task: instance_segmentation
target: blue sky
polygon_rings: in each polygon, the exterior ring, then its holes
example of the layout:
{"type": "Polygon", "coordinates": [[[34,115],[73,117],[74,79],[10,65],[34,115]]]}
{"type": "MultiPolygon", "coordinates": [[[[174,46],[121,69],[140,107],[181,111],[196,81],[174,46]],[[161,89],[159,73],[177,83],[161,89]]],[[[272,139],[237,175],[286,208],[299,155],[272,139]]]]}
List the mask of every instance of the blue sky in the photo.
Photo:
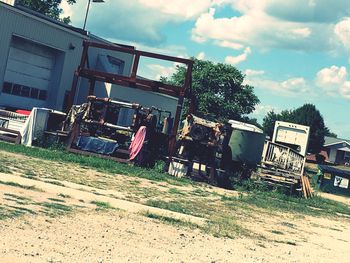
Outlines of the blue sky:
{"type": "MultiPolygon", "coordinates": [[[[105,4],[92,3],[86,28],[92,33],[116,42],[131,44],[139,49],[182,57],[192,56],[217,62],[228,63],[236,67],[246,75],[245,82],[255,87],[255,91],[261,102],[251,116],[261,120],[268,110],[278,111],[300,107],[305,103],[314,103],[325,119],[326,125],[340,137],[350,139],[350,60],[350,0],[219,0],[173,0],[169,1],[155,0],[105,0],[105,4]]],[[[66,3],[61,4],[66,16],[70,14],[73,26],[82,27],[86,9],[87,0],[69,7],[66,3]]],[[[174,64],[166,64],[153,61],[144,66],[144,73],[150,77],[168,76],[174,72],[174,64]]]]}

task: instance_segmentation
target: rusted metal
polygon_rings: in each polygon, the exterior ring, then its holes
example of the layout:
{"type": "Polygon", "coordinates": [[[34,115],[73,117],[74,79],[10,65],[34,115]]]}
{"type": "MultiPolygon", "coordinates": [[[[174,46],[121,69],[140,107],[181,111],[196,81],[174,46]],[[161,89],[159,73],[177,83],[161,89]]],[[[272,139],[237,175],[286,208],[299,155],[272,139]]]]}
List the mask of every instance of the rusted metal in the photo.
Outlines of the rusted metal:
{"type": "MultiPolygon", "coordinates": [[[[114,84],[124,87],[129,87],[147,91],[157,92],[163,94],[169,95],[178,98],[178,102],[175,115],[174,124],[169,139],[169,147],[170,159],[175,150],[176,136],[179,125],[184,99],[190,88],[192,82],[191,75],[192,77],[193,60],[164,55],[150,52],[137,50],[133,47],[114,44],[107,44],[85,41],[83,43],[83,50],[80,64],[75,73],[70,94],[68,99],[66,112],[68,112],[73,105],[78,83],[78,79],[82,77],[88,79],[90,82],[89,90],[87,95],[93,95],[96,81],[114,84]],[[187,66],[184,83],[180,86],[166,84],[159,81],[137,78],[137,74],[139,66],[140,57],[145,57],[150,58],[174,62],[183,64],[187,66]],[[90,69],[88,63],[89,55],[89,48],[97,48],[125,53],[133,55],[133,63],[131,72],[129,76],[114,74],[102,71],[94,70],[90,69]]],[[[70,138],[68,150],[71,150],[70,146],[77,135],[78,127],[75,127],[70,138]]]]}

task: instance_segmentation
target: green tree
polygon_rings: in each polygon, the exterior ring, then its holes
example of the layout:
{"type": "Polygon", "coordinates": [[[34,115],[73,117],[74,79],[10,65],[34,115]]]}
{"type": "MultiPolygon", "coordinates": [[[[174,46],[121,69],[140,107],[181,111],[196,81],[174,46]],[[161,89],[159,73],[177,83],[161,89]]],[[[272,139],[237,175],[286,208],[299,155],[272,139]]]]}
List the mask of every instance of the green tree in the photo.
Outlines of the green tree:
{"type": "MultiPolygon", "coordinates": [[[[214,63],[210,61],[204,61],[193,58],[194,64],[192,74],[192,94],[190,94],[195,101],[195,114],[202,117],[210,118],[220,120],[236,119],[240,120],[243,115],[251,113],[259,102],[259,100],[254,93],[254,88],[251,86],[243,84],[244,76],[238,69],[230,65],[219,63],[214,63]]],[[[163,78],[162,81],[177,85],[183,85],[185,77],[185,67],[178,66],[176,71],[169,79],[163,78]]]]}
{"type": "Polygon", "coordinates": [[[268,112],[264,118],[263,119],[263,130],[271,139],[274,131],[275,122],[279,119],[279,114],[276,114],[273,110],[269,112],[268,112]]]}
{"type": "MultiPolygon", "coordinates": [[[[65,23],[70,23],[70,17],[65,17],[61,19],[60,16],[63,10],[59,7],[62,1],[63,0],[16,0],[16,4],[24,6],[29,8],[33,10],[48,16],[54,19],[61,21],[65,23]]],[[[76,0],[66,0],[68,4],[72,4],[76,3],[76,0]]]]}
{"type": "Polygon", "coordinates": [[[282,113],[277,114],[272,111],[265,116],[263,120],[263,129],[265,133],[272,137],[274,128],[274,124],[276,120],[290,122],[302,125],[310,126],[310,135],[309,139],[308,152],[315,153],[319,153],[324,143],[324,136],[327,136],[328,134],[332,134],[326,126],[323,118],[318,109],[312,104],[306,104],[294,110],[287,110],[280,112],[282,113]]]}

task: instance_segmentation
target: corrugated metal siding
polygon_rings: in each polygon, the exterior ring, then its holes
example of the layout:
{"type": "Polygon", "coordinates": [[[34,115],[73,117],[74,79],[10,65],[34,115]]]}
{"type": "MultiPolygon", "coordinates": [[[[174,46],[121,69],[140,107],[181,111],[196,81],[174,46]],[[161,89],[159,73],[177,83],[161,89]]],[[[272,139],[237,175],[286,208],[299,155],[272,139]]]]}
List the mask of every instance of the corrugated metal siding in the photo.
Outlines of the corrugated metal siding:
{"type": "MultiPolygon", "coordinates": [[[[60,63],[60,65],[56,65],[54,73],[58,77],[56,81],[51,84],[47,106],[57,109],[61,109],[63,102],[65,91],[70,90],[74,73],[80,61],[82,49],[82,43],[84,36],[60,27],[58,25],[36,18],[32,15],[26,14],[12,7],[0,3],[0,87],[2,87],[5,73],[12,36],[18,36],[47,46],[57,50],[59,55],[55,63],[60,63]],[[70,45],[74,45],[75,49],[69,49],[70,45]]],[[[0,93],[0,104],[6,103],[6,96],[0,93]]],[[[19,97],[20,102],[24,99],[19,97]]]]}

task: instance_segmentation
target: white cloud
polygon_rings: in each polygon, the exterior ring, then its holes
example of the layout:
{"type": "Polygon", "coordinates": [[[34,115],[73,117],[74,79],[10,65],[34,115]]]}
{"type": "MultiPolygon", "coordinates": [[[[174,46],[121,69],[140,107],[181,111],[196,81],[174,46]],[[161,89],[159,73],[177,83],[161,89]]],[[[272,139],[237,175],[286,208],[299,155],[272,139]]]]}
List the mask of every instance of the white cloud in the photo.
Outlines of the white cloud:
{"type": "Polygon", "coordinates": [[[344,66],[340,67],[334,65],[330,67],[321,69],[317,74],[315,81],[316,85],[321,88],[325,91],[327,95],[333,96],[335,97],[339,95],[346,99],[350,99],[350,81],[347,79],[348,75],[347,70],[344,66]]]}
{"type": "MultiPolygon", "coordinates": [[[[130,0],[126,1],[120,0],[110,0],[103,3],[97,3],[91,2],[90,8],[88,16],[86,29],[99,36],[106,38],[112,38],[145,43],[149,45],[158,45],[165,42],[165,35],[161,30],[167,23],[177,23],[184,22],[188,20],[194,19],[209,8],[212,4],[211,0],[192,1],[186,0],[174,0],[170,1],[152,0],[130,0]]],[[[64,11],[63,16],[70,16],[72,21],[72,25],[82,28],[84,20],[88,1],[77,1],[77,3],[71,6],[67,5],[66,1],[62,1],[61,7],[64,11]]]]}
{"type": "Polygon", "coordinates": [[[247,77],[251,77],[264,75],[265,73],[265,71],[264,70],[260,70],[246,69],[244,73],[247,77]]]}
{"type": "Polygon", "coordinates": [[[244,46],[241,44],[228,41],[224,40],[225,41],[216,41],[215,44],[221,47],[230,48],[236,50],[242,49],[244,46]]]}
{"type": "Polygon", "coordinates": [[[334,28],[334,32],[346,49],[350,50],[350,18],[348,17],[336,24],[334,28]]]}
{"type": "Polygon", "coordinates": [[[268,91],[274,95],[295,98],[300,96],[304,96],[306,95],[311,96],[310,89],[311,91],[311,86],[304,78],[300,77],[290,78],[283,81],[277,81],[266,78],[263,74],[254,74],[255,72],[251,75],[247,75],[243,83],[249,85],[256,87],[254,88],[265,90],[263,91],[268,91]]]}
{"type": "Polygon", "coordinates": [[[204,52],[200,52],[197,56],[196,58],[200,60],[204,60],[205,58],[205,53],[204,52]]]}
{"type": "Polygon", "coordinates": [[[282,110],[277,107],[271,105],[267,105],[259,104],[255,107],[255,109],[253,113],[255,115],[261,115],[265,116],[268,112],[273,111],[276,113],[282,112],[280,111],[282,110]]]}
{"type": "Polygon", "coordinates": [[[235,56],[227,56],[225,59],[225,63],[229,64],[236,65],[246,60],[248,56],[251,52],[251,50],[248,46],[241,55],[235,56]]]}
{"type": "Polygon", "coordinates": [[[169,1],[157,0],[139,0],[140,4],[148,8],[151,8],[165,14],[179,17],[187,19],[190,19],[197,16],[208,9],[212,4],[210,0],[190,1],[192,0],[173,0],[169,1]]]}
{"type": "Polygon", "coordinates": [[[67,16],[71,17],[73,14],[72,5],[69,5],[68,2],[64,1],[62,1],[60,5],[60,7],[63,11],[63,12],[60,17],[62,18],[63,17],[69,17],[67,16]]]}
{"type": "MultiPolygon", "coordinates": [[[[315,10],[319,11],[320,1],[310,1],[309,5],[305,5],[305,1],[297,0],[234,0],[230,1],[215,1],[219,4],[231,4],[233,8],[242,14],[230,17],[215,17],[215,6],[205,13],[201,14],[198,18],[192,31],[192,39],[199,42],[212,41],[217,45],[224,43],[232,43],[245,47],[249,46],[253,47],[257,47],[262,50],[273,48],[282,48],[306,51],[311,50],[335,50],[333,23],[321,23],[322,19],[318,22],[311,19],[312,15],[315,10]],[[288,17],[289,7],[293,9],[294,15],[306,17],[310,16],[309,20],[300,19],[288,17]],[[304,10],[308,11],[304,14],[304,10]],[[285,9],[286,13],[283,13],[285,9]]],[[[343,6],[348,5],[343,2],[343,6]]],[[[342,10],[339,6],[338,10],[342,10]]]]}
{"type": "Polygon", "coordinates": [[[147,68],[150,70],[145,77],[148,77],[155,80],[160,80],[161,77],[169,77],[175,73],[176,71],[176,69],[177,63],[173,63],[173,65],[171,66],[165,66],[157,64],[151,64],[147,65],[147,68]]]}

